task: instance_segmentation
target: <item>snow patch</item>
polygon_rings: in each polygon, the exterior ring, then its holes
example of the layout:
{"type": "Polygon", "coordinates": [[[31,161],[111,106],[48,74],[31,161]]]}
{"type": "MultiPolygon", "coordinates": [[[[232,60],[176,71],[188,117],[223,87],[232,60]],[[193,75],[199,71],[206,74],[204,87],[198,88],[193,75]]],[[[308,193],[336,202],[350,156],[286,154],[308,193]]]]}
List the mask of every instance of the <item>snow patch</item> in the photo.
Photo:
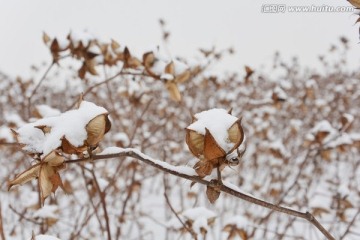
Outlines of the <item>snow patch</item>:
{"type": "Polygon", "coordinates": [[[244,217],[239,215],[232,217],[225,221],[225,225],[235,225],[238,229],[242,229],[246,228],[248,224],[248,220],[244,217]]]}
{"type": "Polygon", "coordinates": [[[33,214],[33,218],[38,218],[36,217],[43,218],[53,218],[57,219],[58,218],[58,214],[55,212],[59,211],[59,209],[57,205],[44,205],[43,207],[39,209],[33,214]]]}
{"type": "Polygon", "coordinates": [[[43,118],[57,116],[61,114],[60,110],[53,108],[47,105],[37,105],[36,108],[38,112],[43,118]]]}

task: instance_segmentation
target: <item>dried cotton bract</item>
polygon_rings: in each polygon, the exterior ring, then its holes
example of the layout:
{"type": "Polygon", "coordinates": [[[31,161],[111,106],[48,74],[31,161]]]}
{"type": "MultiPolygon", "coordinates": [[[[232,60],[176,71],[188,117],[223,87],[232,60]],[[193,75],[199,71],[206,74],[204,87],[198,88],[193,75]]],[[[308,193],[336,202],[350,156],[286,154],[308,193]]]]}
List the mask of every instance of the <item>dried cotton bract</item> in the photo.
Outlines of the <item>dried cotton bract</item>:
{"type": "Polygon", "coordinates": [[[65,168],[64,159],[64,154],[76,154],[81,157],[85,151],[91,152],[103,138],[105,133],[109,131],[111,126],[106,109],[98,106],[90,102],[81,101],[78,109],[68,111],[57,116],[50,117],[41,119],[35,122],[27,124],[15,131],[13,131],[18,142],[26,152],[36,160],[36,164],[29,168],[9,182],[9,189],[15,185],[23,184],[35,178],[39,178],[39,185],[42,203],[51,193],[56,191],[59,186],[62,187],[62,182],[58,172],[65,168]]]}

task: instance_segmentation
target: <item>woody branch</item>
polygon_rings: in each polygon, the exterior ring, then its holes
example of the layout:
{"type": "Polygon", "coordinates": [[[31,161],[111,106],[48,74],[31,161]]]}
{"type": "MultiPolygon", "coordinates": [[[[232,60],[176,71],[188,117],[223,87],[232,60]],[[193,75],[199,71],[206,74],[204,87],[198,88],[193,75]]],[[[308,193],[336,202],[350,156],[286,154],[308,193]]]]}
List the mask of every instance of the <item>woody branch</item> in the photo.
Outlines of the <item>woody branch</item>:
{"type": "MultiPolygon", "coordinates": [[[[69,160],[65,161],[66,164],[70,164],[89,161],[95,161],[123,157],[131,157],[137,159],[162,171],[170,174],[176,176],[199,183],[204,185],[213,187],[213,182],[204,179],[196,175],[191,175],[181,172],[175,170],[172,168],[165,167],[168,166],[175,167],[167,164],[160,164],[155,161],[149,157],[134,149],[124,149],[118,153],[99,155],[94,155],[90,158],[82,158],[73,160],[69,160]]],[[[234,189],[234,188],[227,186],[228,184],[224,183],[220,183],[216,187],[220,191],[231,195],[251,203],[279,212],[296,217],[301,218],[306,220],[316,227],[327,239],[332,240],[336,240],[317,220],[310,212],[302,212],[270,203],[234,189]]]]}

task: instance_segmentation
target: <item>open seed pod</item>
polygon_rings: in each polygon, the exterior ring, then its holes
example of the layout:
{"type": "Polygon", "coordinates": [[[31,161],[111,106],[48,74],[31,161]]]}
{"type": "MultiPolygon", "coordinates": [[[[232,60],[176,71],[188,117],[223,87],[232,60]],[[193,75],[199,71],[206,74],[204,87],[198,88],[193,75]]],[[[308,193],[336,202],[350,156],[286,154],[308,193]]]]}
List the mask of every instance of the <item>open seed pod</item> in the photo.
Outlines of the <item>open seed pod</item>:
{"type": "Polygon", "coordinates": [[[193,130],[187,129],[186,138],[186,142],[191,152],[195,157],[200,158],[204,158],[208,160],[215,159],[215,158],[224,157],[228,154],[232,152],[240,146],[244,139],[243,129],[241,125],[240,120],[237,120],[227,131],[228,141],[234,145],[231,149],[226,152],[216,141],[213,136],[207,128],[206,131],[205,136],[193,130]]]}
{"type": "Polygon", "coordinates": [[[186,128],[186,142],[192,154],[200,160],[194,167],[199,176],[203,177],[210,174],[213,168],[220,166],[228,161],[227,157],[238,157],[238,148],[244,140],[244,133],[241,124],[241,120],[231,115],[230,113],[223,109],[213,109],[196,114],[193,119],[193,123],[186,128]]]}

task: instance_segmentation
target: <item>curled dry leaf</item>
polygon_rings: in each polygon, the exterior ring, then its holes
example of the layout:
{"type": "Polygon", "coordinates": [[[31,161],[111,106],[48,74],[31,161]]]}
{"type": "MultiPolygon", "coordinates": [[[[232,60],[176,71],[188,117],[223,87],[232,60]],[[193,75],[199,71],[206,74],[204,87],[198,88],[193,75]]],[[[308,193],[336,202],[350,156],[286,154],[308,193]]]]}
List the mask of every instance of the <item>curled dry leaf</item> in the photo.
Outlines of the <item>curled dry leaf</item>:
{"type": "Polygon", "coordinates": [[[155,54],[152,52],[148,52],[144,54],[143,55],[143,61],[142,63],[144,67],[146,72],[152,77],[159,80],[160,76],[153,72],[151,69],[155,63],[156,61],[155,54]]]}
{"type": "Polygon", "coordinates": [[[190,80],[191,72],[188,70],[187,70],[182,73],[176,76],[175,80],[173,81],[176,81],[178,83],[183,83],[187,81],[189,78],[190,80]]]}
{"type": "MultiPolygon", "coordinates": [[[[36,164],[32,166],[28,169],[16,176],[13,180],[9,181],[8,186],[8,190],[10,190],[12,186],[21,185],[34,179],[38,177],[38,182],[40,191],[41,199],[41,203],[43,206],[44,201],[50,194],[55,192],[59,186],[62,187],[61,179],[58,171],[63,170],[65,166],[62,162],[60,165],[54,165],[54,162],[41,162],[36,164]]],[[[52,159],[57,158],[57,157],[52,156],[52,159]]],[[[50,159],[50,154],[49,157],[50,159]]]]}
{"type": "Polygon", "coordinates": [[[227,224],[223,229],[224,232],[228,232],[228,235],[227,240],[239,239],[236,237],[240,237],[241,240],[245,240],[249,239],[248,236],[247,232],[242,228],[238,228],[235,224],[227,224]]]}
{"type": "Polygon", "coordinates": [[[32,166],[23,172],[17,175],[13,180],[9,181],[8,186],[8,190],[9,190],[13,187],[11,186],[20,185],[26,183],[31,180],[34,179],[39,176],[39,172],[41,167],[40,163],[39,163],[32,166]]]}

